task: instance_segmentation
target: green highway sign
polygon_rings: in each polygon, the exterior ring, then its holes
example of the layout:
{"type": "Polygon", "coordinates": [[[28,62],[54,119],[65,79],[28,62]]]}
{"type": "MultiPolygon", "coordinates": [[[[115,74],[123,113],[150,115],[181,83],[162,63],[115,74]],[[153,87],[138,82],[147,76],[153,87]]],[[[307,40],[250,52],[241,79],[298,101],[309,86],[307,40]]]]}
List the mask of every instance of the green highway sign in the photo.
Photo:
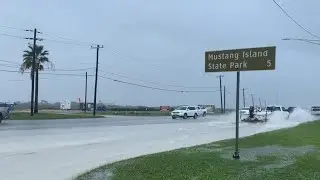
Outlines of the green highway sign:
{"type": "Polygon", "coordinates": [[[218,72],[241,71],[246,71],[269,70],[275,70],[275,66],[276,46],[271,46],[269,47],[261,47],[255,48],[237,49],[229,50],[215,51],[211,51],[205,52],[205,72],[218,72]]]}

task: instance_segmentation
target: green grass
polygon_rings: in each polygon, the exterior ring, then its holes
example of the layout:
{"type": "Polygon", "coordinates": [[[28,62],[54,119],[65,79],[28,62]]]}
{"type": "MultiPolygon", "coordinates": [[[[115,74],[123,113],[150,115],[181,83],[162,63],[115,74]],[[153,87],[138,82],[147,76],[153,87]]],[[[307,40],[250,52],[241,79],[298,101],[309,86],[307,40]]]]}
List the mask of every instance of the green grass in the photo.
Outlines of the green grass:
{"type": "Polygon", "coordinates": [[[296,126],[298,127],[259,134],[240,139],[240,160],[236,160],[232,159],[234,144],[234,140],[226,140],[208,144],[150,155],[143,156],[99,167],[79,176],[74,180],[91,180],[100,179],[123,180],[207,180],[273,180],[277,179],[288,180],[312,180],[320,179],[320,121],[316,121],[296,126]]]}
{"type": "Polygon", "coordinates": [[[13,120],[39,120],[56,119],[72,119],[89,118],[99,118],[104,117],[99,115],[95,116],[92,116],[92,113],[84,114],[76,113],[78,114],[63,114],[49,113],[45,113],[41,112],[37,114],[34,114],[34,116],[30,116],[30,113],[20,112],[12,112],[14,113],[10,113],[10,119],[13,120]]]}
{"type": "Polygon", "coordinates": [[[170,112],[160,111],[126,111],[128,112],[124,111],[107,111],[105,112],[98,112],[98,114],[105,115],[113,115],[130,116],[169,116],[171,115],[170,112]]]}

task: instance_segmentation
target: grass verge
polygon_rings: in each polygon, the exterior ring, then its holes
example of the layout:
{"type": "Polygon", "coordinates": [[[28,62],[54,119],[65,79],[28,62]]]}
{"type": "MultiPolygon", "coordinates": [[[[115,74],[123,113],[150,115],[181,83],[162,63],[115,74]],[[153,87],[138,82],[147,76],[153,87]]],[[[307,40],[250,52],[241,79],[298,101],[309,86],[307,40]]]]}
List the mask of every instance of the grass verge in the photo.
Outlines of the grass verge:
{"type": "Polygon", "coordinates": [[[305,123],[293,128],[259,134],[240,139],[240,160],[233,160],[232,157],[234,144],[234,140],[226,140],[203,145],[155,154],[143,156],[99,167],[79,176],[74,180],[96,180],[100,179],[123,180],[190,180],[243,180],[273,180],[277,179],[294,180],[302,179],[307,180],[315,180],[320,178],[320,120],[315,122],[305,123]]]}
{"type": "Polygon", "coordinates": [[[65,114],[47,113],[42,113],[34,114],[34,116],[30,116],[30,113],[20,112],[12,112],[14,113],[10,113],[10,120],[40,120],[57,119],[68,119],[93,118],[100,118],[104,117],[99,115],[97,116],[92,116],[92,114],[78,114],[80,113],[74,114],[65,114]]]}

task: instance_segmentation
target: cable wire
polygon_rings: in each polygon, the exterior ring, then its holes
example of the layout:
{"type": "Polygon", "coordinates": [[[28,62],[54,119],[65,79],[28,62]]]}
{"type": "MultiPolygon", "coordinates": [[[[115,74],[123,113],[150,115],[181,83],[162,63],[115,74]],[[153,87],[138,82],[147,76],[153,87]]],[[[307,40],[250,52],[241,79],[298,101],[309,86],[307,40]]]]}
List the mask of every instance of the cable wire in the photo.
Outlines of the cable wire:
{"type": "Polygon", "coordinates": [[[3,62],[17,65],[20,63],[17,62],[10,61],[4,60],[0,60],[0,62],[3,62]]]}
{"type": "Polygon", "coordinates": [[[46,35],[53,38],[56,37],[56,38],[66,40],[70,42],[70,41],[73,42],[84,45],[89,46],[93,45],[97,45],[98,44],[86,42],[77,40],[70,38],[63,37],[59,36],[53,36],[47,33],[43,33],[43,35],[46,35]]]}
{"type": "Polygon", "coordinates": [[[122,77],[133,80],[135,80],[147,83],[155,84],[163,86],[175,87],[184,88],[204,88],[202,89],[209,88],[217,88],[219,87],[214,87],[204,86],[200,87],[202,86],[188,86],[176,85],[166,84],[160,83],[153,81],[142,80],[137,78],[126,76],[124,75],[111,72],[109,72],[99,69],[99,71],[101,71],[107,74],[114,75],[122,77]]]}
{"type": "Polygon", "coordinates": [[[25,37],[14,35],[4,33],[0,33],[0,35],[5,36],[17,38],[22,39],[27,39],[25,37]]]}
{"type": "Polygon", "coordinates": [[[316,45],[320,45],[320,43],[316,43],[320,41],[320,40],[312,40],[308,39],[294,38],[285,38],[282,40],[289,40],[300,41],[305,42],[316,45]]]}
{"type": "Polygon", "coordinates": [[[90,44],[85,44],[73,42],[63,41],[56,40],[44,38],[42,40],[48,41],[51,42],[49,41],[56,43],[64,44],[68,45],[72,45],[86,47],[91,47],[92,44],[88,45],[90,44]]]}
{"type": "Polygon", "coordinates": [[[317,38],[320,39],[320,37],[311,32],[305,28],[294,19],[291,15],[287,13],[285,9],[279,5],[280,4],[275,1],[277,0],[272,0],[281,10],[284,14],[288,17],[297,25],[306,32],[312,36],[317,38]]]}
{"type": "MultiPolygon", "coordinates": [[[[179,90],[171,89],[161,88],[149,86],[138,84],[126,81],[124,81],[107,77],[103,76],[100,75],[99,77],[106,79],[111,80],[115,82],[131,85],[155,90],[167,91],[171,92],[188,93],[199,93],[214,92],[218,92],[221,90],[209,91],[202,91],[184,90],[179,90]]],[[[82,74],[69,74],[63,73],[65,74],[58,73],[60,74],[54,73],[40,73],[43,74],[47,75],[64,76],[75,76],[82,77],[86,76],[82,74]]],[[[21,73],[20,71],[8,70],[1,70],[0,68],[0,72],[8,72],[21,73]]],[[[23,72],[26,73],[31,73],[29,72],[23,72]]],[[[95,76],[93,75],[87,75],[90,76],[95,76]]]]}
{"type": "Polygon", "coordinates": [[[25,29],[17,28],[10,26],[0,25],[0,27],[10,29],[18,30],[23,31],[28,31],[25,29]]]}
{"type": "Polygon", "coordinates": [[[167,91],[172,92],[187,93],[192,92],[190,93],[195,92],[203,92],[201,93],[208,92],[217,92],[220,90],[212,91],[196,91],[184,90],[180,90],[168,89],[155,87],[143,85],[129,82],[115,79],[103,76],[100,75],[99,77],[110,80],[121,83],[135,86],[151,89],[156,90],[167,91]]]}
{"type": "MultiPolygon", "coordinates": [[[[90,67],[90,68],[74,69],[55,69],[45,68],[45,70],[54,71],[71,71],[69,72],[76,71],[85,71],[93,69],[95,69],[95,67],[90,67]]],[[[9,67],[16,68],[20,68],[21,65],[17,64],[19,63],[16,63],[9,61],[4,60],[0,60],[0,62],[4,62],[11,63],[13,64],[6,64],[0,63],[0,66],[9,67]]]]}
{"type": "MultiPolygon", "coordinates": [[[[40,72],[40,74],[47,75],[51,75],[66,76],[76,76],[85,77],[85,75],[83,74],[77,74],[61,73],[54,73],[40,72]]],[[[0,72],[8,72],[21,73],[21,71],[13,70],[4,70],[0,69],[0,72]]],[[[30,73],[30,71],[26,71],[23,73],[30,73]]],[[[87,75],[90,76],[95,76],[93,75],[87,75]]]]}

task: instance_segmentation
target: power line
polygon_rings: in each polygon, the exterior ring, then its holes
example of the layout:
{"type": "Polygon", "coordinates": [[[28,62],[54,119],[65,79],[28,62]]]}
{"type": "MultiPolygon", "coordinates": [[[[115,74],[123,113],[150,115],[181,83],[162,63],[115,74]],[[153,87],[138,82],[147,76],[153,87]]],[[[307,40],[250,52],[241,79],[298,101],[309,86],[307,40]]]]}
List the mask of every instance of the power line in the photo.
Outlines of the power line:
{"type": "MultiPolygon", "coordinates": [[[[50,75],[65,76],[79,76],[84,77],[84,75],[82,74],[78,74],[62,73],[51,73],[43,72],[40,74],[46,75],[50,75]]],[[[17,73],[21,73],[21,71],[13,70],[6,70],[0,69],[0,72],[8,72],[17,73]]],[[[26,71],[23,73],[31,73],[30,71],[26,71]]],[[[87,75],[90,76],[95,76],[93,75],[87,75]]]]}
{"type": "Polygon", "coordinates": [[[320,39],[320,37],[314,34],[305,28],[294,19],[291,15],[287,13],[285,9],[280,6],[279,3],[278,3],[274,0],[272,0],[281,10],[284,14],[288,17],[297,25],[306,32],[312,36],[317,38],[320,39]]]}
{"type": "Polygon", "coordinates": [[[176,85],[166,84],[160,83],[153,81],[142,80],[137,78],[131,77],[124,75],[116,73],[104,71],[105,70],[98,69],[101,71],[107,74],[114,75],[122,77],[133,80],[137,80],[138,81],[147,83],[160,85],[172,87],[188,88],[192,89],[195,88],[193,89],[200,88],[198,89],[202,88],[204,89],[207,88],[219,88],[217,87],[200,86],[188,86],[176,85]]]}
{"type": "Polygon", "coordinates": [[[320,43],[316,43],[311,41],[305,40],[301,40],[304,42],[305,42],[316,45],[320,45],[320,43]]]}
{"type": "MultiPolygon", "coordinates": [[[[66,40],[70,42],[71,44],[70,40],[71,41],[75,43],[84,45],[85,44],[87,46],[96,45],[95,43],[91,43],[77,40],[70,38],[59,36],[49,35],[51,34],[40,32],[36,32],[40,34],[41,34],[54,38],[54,37],[60,39],[66,40]]],[[[0,25],[0,27],[8,29],[12,29],[16,30],[25,31],[33,32],[33,30],[25,29],[9,26],[4,25],[0,25]]],[[[58,42],[67,43],[64,41],[50,40],[50,41],[54,41],[58,42]]]]}
{"type": "Polygon", "coordinates": [[[316,42],[320,42],[320,40],[311,39],[297,38],[283,38],[283,40],[291,40],[304,41],[316,42]]]}
{"type": "Polygon", "coordinates": [[[320,45],[320,43],[315,43],[318,42],[320,41],[320,40],[312,40],[306,39],[292,38],[285,38],[282,40],[291,40],[300,41],[312,44],[316,45],[320,45]]]}
{"type": "MultiPolygon", "coordinates": [[[[89,46],[91,45],[87,44],[72,42],[62,41],[50,39],[44,38],[37,38],[38,41],[45,41],[43,40],[47,41],[57,43],[68,45],[72,45],[86,47],[91,47],[89,46]]],[[[4,33],[0,33],[0,35],[10,37],[16,38],[20,39],[33,40],[33,38],[29,38],[21,36],[15,35],[4,33]]],[[[33,30],[27,30],[31,32],[33,30]]],[[[40,34],[42,34],[41,32],[40,34]]]]}
{"type": "Polygon", "coordinates": [[[17,64],[16,65],[20,63],[11,61],[4,60],[0,60],[0,62],[4,62],[13,64],[17,64]]]}
{"type": "Polygon", "coordinates": [[[92,45],[86,44],[85,44],[73,42],[62,41],[50,39],[44,38],[43,40],[51,42],[63,44],[68,45],[72,45],[85,47],[89,47],[92,45]]]}
{"type": "MultiPolygon", "coordinates": [[[[134,83],[126,81],[124,81],[107,77],[103,76],[100,75],[99,77],[106,79],[111,80],[115,82],[131,85],[141,87],[155,90],[168,91],[172,92],[189,93],[206,93],[215,92],[219,92],[219,90],[211,91],[207,91],[183,90],[179,90],[171,89],[161,88],[144,85],[134,83]]],[[[40,73],[46,75],[64,76],[71,76],[84,77],[84,75],[82,74],[77,74],[59,73],[47,73],[43,72],[45,73],[40,73]]],[[[0,68],[0,72],[7,72],[20,73],[20,71],[8,70],[1,70],[0,68]]],[[[90,76],[95,76],[93,75],[87,75],[90,76]]],[[[29,72],[24,72],[27,73],[31,73],[29,72]]]]}
{"type": "MultiPolygon", "coordinates": [[[[96,68],[94,67],[90,67],[92,68],[88,68],[76,69],[52,69],[52,71],[65,71],[69,72],[76,71],[84,71],[96,68]]],[[[51,69],[46,69],[49,70],[51,69]]]]}
{"type": "Polygon", "coordinates": [[[197,91],[183,90],[179,90],[171,89],[161,88],[149,86],[133,83],[125,81],[115,79],[103,76],[100,75],[99,77],[110,80],[120,83],[136,86],[150,89],[157,90],[165,91],[174,92],[186,93],[191,92],[198,92],[202,93],[207,92],[217,92],[220,90],[214,91],[197,91]]]}
{"type": "Polygon", "coordinates": [[[23,29],[10,26],[0,25],[0,27],[10,29],[18,30],[23,31],[28,31],[25,29],[23,29]]]}
{"type": "Polygon", "coordinates": [[[5,36],[16,38],[21,39],[27,39],[25,37],[14,35],[4,33],[0,33],[0,35],[5,36]]]}
{"type": "MultiPolygon", "coordinates": [[[[10,79],[5,81],[12,82],[18,82],[29,81],[29,79],[10,79]]],[[[55,78],[40,78],[38,79],[45,80],[65,80],[65,78],[59,77],[55,78]]]]}
{"type": "Polygon", "coordinates": [[[49,36],[50,37],[54,37],[60,39],[66,40],[70,42],[70,41],[73,42],[84,45],[89,46],[96,45],[98,44],[86,42],[77,40],[70,38],[59,36],[53,36],[47,33],[42,33],[45,35],[49,36]]]}
{"type": "MultiPolygon", "coordinates": [[[[71,71],[69,72],[76,71],[84,71],[92,69],[96,68],[95,67],[91,67],[89,68],[73,69],[55,69],[45,68],[46,70],[53,71],[71,71]]],[[[4,62],[11,63],[13,64],[6,64],[0,63],[0,66],[9,67],[16,68],[20,68],[21,64],[20,66],[19,63],[10,61],[2,60],[0,60],[0,62],[4,62]]]]}

